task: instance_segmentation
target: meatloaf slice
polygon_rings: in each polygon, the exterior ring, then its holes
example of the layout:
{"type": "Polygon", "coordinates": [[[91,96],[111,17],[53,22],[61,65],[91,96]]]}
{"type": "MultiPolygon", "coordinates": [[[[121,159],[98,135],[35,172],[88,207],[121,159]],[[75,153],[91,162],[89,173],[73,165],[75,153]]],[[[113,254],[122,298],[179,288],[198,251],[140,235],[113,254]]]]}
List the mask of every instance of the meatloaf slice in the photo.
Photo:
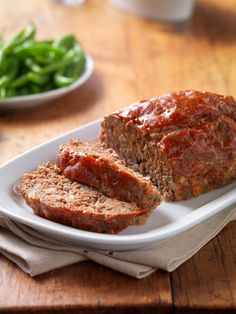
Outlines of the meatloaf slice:
{"type": "Polygon", "coordinates": [[[33,210],[35,214],[44,218],[80,229],[103,233],[116,233],[122,230],[131,224],[140,224],[145,222],[149,211],[145,209],[141,210],[135,204],[123,202],[116,199],[107,197],[93,188],[84,185],[77,182],[73,182],[59,173],[57,167],[50,163],[46,163],[29,173],[25,173],[22,177],[20,182],[17,188],[27,203],[33,210]]]}
{"type": "Polygon", "coordinates": [[[136,103],[132,106],[106,116],[102,124],[101,140],[106,146],[113,148],[131,167],[134,163],[137,169],[144,175],[149,175],[151,179],[158,187],[165,200],[177,200],[188,199],[215,188],[225,185],[236,178],[236,101],[231,97],[218,95],[207,92],[189,91],[177,91],[149,100],[136,103]]]}
{"type": "Polygon", "coordinates": [[[151,181],[140,174],[125,166],[124,162],[119,159],[117,154],[111,149],[104,149],[99,142],[82,142],[78,140],[72,140],[68,143],[60,146],[57,158],[57,165],[65,176],[69,178],[83,183],[96,188],[108,196],[117,198],[123,201],[136,203],[137,206],[144,209],[152,209],[160,203],[161,199],[158,189],[153,185],[151,181]]]}

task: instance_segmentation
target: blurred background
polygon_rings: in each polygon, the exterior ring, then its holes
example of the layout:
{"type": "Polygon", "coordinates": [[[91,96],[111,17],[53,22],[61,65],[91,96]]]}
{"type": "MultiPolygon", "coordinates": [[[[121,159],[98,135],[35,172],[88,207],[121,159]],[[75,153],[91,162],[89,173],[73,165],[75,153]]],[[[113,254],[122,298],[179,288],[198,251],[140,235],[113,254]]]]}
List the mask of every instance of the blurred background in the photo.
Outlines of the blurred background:
{"type": "Polygon", "coordinates": [[[171,91],[182,89],[198,89],[236,96],[236,13],[235,0],[222,1],[218,0],[208,0],[196,1],[193,16],[186,20],[178,22],[165,22],[136,15],[121,9],[106,0],[84,0],[82,4],[72,5],[66,5],[56,1],[42,0],[38,1],[24,0],[17,2],[13,0],[0,0],[0,28],[6,37],[10,36],[18,29],[26,25],[31,21],[37,26],[37,38],[50,38],[59,37],[68,33],[74,34],[81,42],[86,52],[92,56],[95,67],[93,75],[81,88],[45,106],[28,109],[16,110],[0,110],[0,148],[2,153],[0,157],[0,163],[4,162],[18,154],[44,141],[104,115],[112,111],[126,106],[140,99],[153,97],[171,91]]]}

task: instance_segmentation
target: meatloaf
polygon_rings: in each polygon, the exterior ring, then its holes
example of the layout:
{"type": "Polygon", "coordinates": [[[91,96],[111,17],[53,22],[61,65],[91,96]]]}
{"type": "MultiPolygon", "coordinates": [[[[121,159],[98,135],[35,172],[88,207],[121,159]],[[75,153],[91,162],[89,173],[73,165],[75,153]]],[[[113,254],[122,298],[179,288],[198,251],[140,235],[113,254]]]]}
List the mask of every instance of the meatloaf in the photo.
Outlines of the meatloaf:
{"type": "Polygon", "coordinates": [[[57,158],[57,164],[64,176],[88,185],[94,187],[108,196],[117,198],[123,201],[136,203],[137,206],[144,209],[152,209],[160,203],[161,198],[158,189],[153,185],[151,181],[140,174],[125,166],[124,162],[119,159],[117,154],[111,149],[104,149],[100,143],[96,142],[82,142],[78,140],[72,140],[68,143],[60,146],[57,158]]]}
{"type": "Polygon", "coordinates": [[[74,182],[60,174],[59,169],[54,165],[49,162],[40,166],[36,169],[29,173],[25,173],[22,177],[17,189],[21,194],[27,203],[33,210],[35,214],[50,220],[81,229],[103,233],[116,233],[122,230],[131,224],[140,224],[144,223],[149,213],[148,209],[140,209],[133,203],[122,202],[114,198],[110,198],[91,187],[86,186],[77,182],[74,182]]]}
{"type": "Polygon", "coordinates": [[[148,100],[142,100],[129,107],[106,116],[102,124],[101,139],[105,146],[112,148],[131,166],[135,163],[135,168],[145,175],[149,175],[151,179],[158,187],[165,200],[177,200],[189,199],[202,193],[227,184],[236,178],[236,103],[233,97],[204,92],[187,90],[170,93],[148,100]]]}

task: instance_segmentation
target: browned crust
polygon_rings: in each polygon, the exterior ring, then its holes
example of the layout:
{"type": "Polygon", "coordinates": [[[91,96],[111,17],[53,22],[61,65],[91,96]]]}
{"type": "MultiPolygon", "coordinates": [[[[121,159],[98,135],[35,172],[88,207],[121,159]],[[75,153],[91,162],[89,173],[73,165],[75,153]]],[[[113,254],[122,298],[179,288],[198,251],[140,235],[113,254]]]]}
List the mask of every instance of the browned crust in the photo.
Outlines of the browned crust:
{"type": "Polygon", "coordinates": [[[93,232],[101,233],[114,234],[119,232],[126,228],[129,225],[138,223],[138,217],[140,214],[131,213],[119,214],[111,218],[106,217],[103,215],[91,214],[82,212],[72,213],[71,211],[69,214],[67,209],[60,207],[56,207],[52,206],[47,203],[40,202],[38,205],[33,199],[29,200],[25,197],[27,203],[33,210],[35,215],[39,216],[46,219],[76,228],[93,232]]]}
{"type": "Polygon", "coordinates": [[[35,214],[41,217],[63,224],[77,228],[90,231],[104,233],[116,233],[122,230],[131,224],[138,224],[144,222],[149,213],[149,210],[141,210],[133,204],[129,204],[115,199],[110,199],[92,188],[88,187],[65,178],[55,171],[54,165],[47,163],[28,173],[23,175],[17,188],[27,203],[33,210],[35,214]],[[75,196],[73,202],[67,201],[69,196],[68,193],[75,196]],[[54,194],[47,194],[50,189],[55,189],[54,194]],[[63,186],[68,186],[65,192],[63,186]],[[76,190],[74,194],[72,192],[76,190]]]}

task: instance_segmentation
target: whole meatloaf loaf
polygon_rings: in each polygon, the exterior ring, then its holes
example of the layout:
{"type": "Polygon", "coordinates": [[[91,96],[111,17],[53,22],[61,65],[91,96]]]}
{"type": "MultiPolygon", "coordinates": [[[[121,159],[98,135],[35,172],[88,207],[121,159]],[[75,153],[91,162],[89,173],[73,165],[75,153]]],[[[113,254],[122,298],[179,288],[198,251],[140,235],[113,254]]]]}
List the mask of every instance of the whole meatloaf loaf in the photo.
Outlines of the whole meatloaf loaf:
{"type": "Polygon", "coordinates": [[[160,204],[161,198],[158,189],[153,185],[151,181],[140,174],[125,166],[124,162],[119,159],[117,154],[111,149],[104,149],[100,143],[96,142],[82,142],[78,140],[72,140],[65,144],[60,146],[57,158],[57,164],[64,176],[96,188],[105,194],[113,198],[114,197],[124,201],[136,203],[137,206],[141,208],[151,209],[160,204]]]}
{"type": "Polygon", "coordinates": [[[60,174],[58,168],[54,165],[50,163],[45,163],[32,171],[23,175],[17,189],[21,194],[28,204],[33,210],[36,215],[43,217],[47,219],[77,228],[102,233],[116,233],[122,230],[131,224],[142,224],[146,221],[149,211],[145,209],[142,210],[132,203],[128,203],[120,201],[114,198],[109,198],[91,187],[86,186],[77,182],[74,182],[60,174]]]}
{"type": "Polygon", "coordinates": [[[105,146],[113,148],[119,155],[125,159],[128,165],[133,166],[144,175],[149,175],[151,179],[158,187],[165,200],[176,200],[189,199],[202,193],[224,185],[236,178],[236,103],[232,96],[223,96],[207,92],[186,90],[170,93],[148,100],[140,101],[127,108],[106,116],[102,124],[101,139],[105,146]]]}

